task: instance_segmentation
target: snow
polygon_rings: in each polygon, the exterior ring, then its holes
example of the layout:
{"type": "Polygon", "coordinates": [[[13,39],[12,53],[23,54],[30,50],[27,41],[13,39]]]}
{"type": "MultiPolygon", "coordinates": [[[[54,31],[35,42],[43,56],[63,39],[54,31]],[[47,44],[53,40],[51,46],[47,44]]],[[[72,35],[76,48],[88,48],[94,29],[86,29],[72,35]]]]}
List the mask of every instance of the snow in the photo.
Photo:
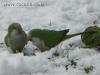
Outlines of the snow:
{"type": "Polygon", "coordinates": [[[26,55],[30,55],[31,56],[24,56],[23,53],[13,54],[8,50],[11,50],[7,48],[4,43],[4,38],[7,32],[7,29],[10,23],[11,24],[13,22],[17,22],[21,24],[26,33],[30,30],[33,29],[37,28],[44,29],[57,30],[61,30],[69,28],[70,30],[71,31],[67,34],[71,34],[84,31],[84,29],[88,27],[89,26],[93,26],[94,24],[93,25],[94,21],[96,25],[99,26],[100,26],[100,0],[0,0],[0,75],[99,75],[100,73],[100,53],[94,49],[84,48],[84,45],[81,40],[81,36],[77,36],[70,39],[64,41],[60,44],[57,46],[53,48],[48,51],[42,53],[34,50],[36,47],[33,46],[31,42],[27,42],[29,43],[25,46],[26,53],[28,52],[28,54],[26,55]],[[4,4],[10,4],[12,3],[16,6],[7,6],[4,4]],[[57,56],[53,53],[57,53],[60,55],[58,56],[57,56]],[[20,6],[17,5],[18,3],[22,4],[22,5],[20,6]],[[24,3],[28,3],[28,5],[23,5],[24,3]],[[30,3],[32,3],[32,6],[29,6],[29,4],[30,3]],[[35,52],[36,56],[31,54],[34,54],[35,52]],[[75,62],[76,64],[76,65],[74,64],[75,62]]]}

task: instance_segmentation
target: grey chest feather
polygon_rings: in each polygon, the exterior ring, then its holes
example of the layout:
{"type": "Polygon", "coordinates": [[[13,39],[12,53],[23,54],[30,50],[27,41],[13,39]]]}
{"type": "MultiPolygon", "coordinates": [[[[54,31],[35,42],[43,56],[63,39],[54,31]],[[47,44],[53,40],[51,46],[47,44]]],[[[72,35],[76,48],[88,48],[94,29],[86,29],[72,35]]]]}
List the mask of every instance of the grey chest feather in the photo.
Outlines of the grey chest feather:
{"type": "Polygon", "coordinates": [[[49,49],[45,44],[43,40],[39,39],[40,38],[33,37],[32,40],[33,44],[37,46],[39,49],[44,50],[49,49]]]}
{"type": "Polygon", "coordinates": [[[18,32],[14,30],[11,34],[10,38],[12,39],[10,39],[12,44],[16,45],[17,44],[25,44],[27,42],[27,38],[25,33],[23,32],[19,34],[18,32]]]}

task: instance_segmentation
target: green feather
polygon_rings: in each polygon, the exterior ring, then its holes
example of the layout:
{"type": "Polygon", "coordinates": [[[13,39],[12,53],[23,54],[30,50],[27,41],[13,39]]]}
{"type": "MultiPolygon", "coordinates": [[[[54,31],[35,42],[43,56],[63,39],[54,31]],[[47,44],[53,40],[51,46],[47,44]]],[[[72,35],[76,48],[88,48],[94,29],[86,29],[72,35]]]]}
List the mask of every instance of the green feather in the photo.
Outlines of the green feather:
{"type": "Polygon", "coordinates": [[[100,38],[99,39],[100,35],[100,28],[96,26],[93,26],[86,28],[87,29],[83,32],[91,32],[89,33],[85,33],[81,35],[82,40],[85,44],[87,46],[93,48],[95,48],[100,45],[99,43],[100,41],[99,42],[100,38]],[[95,33],[92,33],[93,32],[95,33]]]}
{"type": "Polygon", "coordinates": [[[32,30],[28,33],[32,36],[30,37],[35,37],[39,38],[44,41],[47,46],[50,47],[50,48],[55,46],[61,42],[62,39],[63,41],[63,38],[65,34],[65,33],[57,31],[52,30],[48,30],[44,29],[46,30],[34,29],[32,30]]]}
{"type": "Polygon", "coordinates": [[[7,34],[4,39],[6,46],[9,47],[9,39],[7,34]]]}
{"type": "Polygon", "coordinates": [[[24,47],[26,43],[27,45],[27,37],[26,33],[22,30],[21,25],[18,23],[12,23],[8,28],[8,32],[4,39],[5,43],[7,47],[10,47],[14,54],[15,52],[16,54],[16,50],[18,52],[22,52],[22,51],[24,47]],[[20,32],[17,30],[17,26],[19,28],[20,32]]]}
{"type": "Polygon", "coordinates": [[[11,24],[8,28],[8,33],[10,36],[11,33],[15,28],[13,24],[11,24]]]}
{"type": "MultiPolygon", "coordinates": [[[[82,39],[83,37],[83,35],[87,34],[85,35],[90,34],[92,34],[96,32],[97,31],[91,30],[93,31],[87,31],[74,34],[66,35],[68,33],[61,31],[48,30],[44,29],[42,30],[40,29],[33,29],[29,32],[29,36],[33,42],[33,45],[35,43],[32,38],[38,38],[43,41],[46,46],[47,47],[49,48],[42,48],[46,50],[41,50],[43,51],[47,50],[57,45],[61,42],[67,39],[69,39],[73,37],[78,35],[82,35],[82,39]]],[[[92,38],[91,37],[91,39],[92,39],[92,38]]]]}
{"type": "Polygon", "coordinates": [[[10,39],[9,38],[11,34],[11,33],[15,28],[12,23],[10,26],[9,24],[8,31],[8,32],[4,39],[6,46],[9,47],[9,41],[10,39]]]}

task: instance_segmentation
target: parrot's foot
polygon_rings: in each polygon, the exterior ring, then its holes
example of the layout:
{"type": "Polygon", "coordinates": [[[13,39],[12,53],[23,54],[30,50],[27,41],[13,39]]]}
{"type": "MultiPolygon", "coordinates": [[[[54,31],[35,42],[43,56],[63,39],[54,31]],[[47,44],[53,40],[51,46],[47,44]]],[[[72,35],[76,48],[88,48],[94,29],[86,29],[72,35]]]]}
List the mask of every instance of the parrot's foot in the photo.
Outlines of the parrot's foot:
{"type": "Polygon", "coordinates": [[[25,56],[36,56],[36,54],[34,53],[29,54],[25,53],[22,54],[25,56]]]}

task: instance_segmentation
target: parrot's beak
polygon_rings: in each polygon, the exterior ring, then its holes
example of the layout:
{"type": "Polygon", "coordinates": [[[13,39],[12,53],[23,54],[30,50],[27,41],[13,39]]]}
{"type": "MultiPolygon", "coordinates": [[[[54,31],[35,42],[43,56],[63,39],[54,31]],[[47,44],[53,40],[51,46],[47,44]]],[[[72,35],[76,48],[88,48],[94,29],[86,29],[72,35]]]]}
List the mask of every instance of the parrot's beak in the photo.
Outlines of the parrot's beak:
{"type": "Polygon", "coordinates": [[[28,38],[28,41],[32,41],[32,39],[30,38],[28,38]]]}
{"type": "Polygon", "coordinates": [[[19,33],[21,33],[23,31],[21,27],[18,27],[16,28],[19,33]]]}

